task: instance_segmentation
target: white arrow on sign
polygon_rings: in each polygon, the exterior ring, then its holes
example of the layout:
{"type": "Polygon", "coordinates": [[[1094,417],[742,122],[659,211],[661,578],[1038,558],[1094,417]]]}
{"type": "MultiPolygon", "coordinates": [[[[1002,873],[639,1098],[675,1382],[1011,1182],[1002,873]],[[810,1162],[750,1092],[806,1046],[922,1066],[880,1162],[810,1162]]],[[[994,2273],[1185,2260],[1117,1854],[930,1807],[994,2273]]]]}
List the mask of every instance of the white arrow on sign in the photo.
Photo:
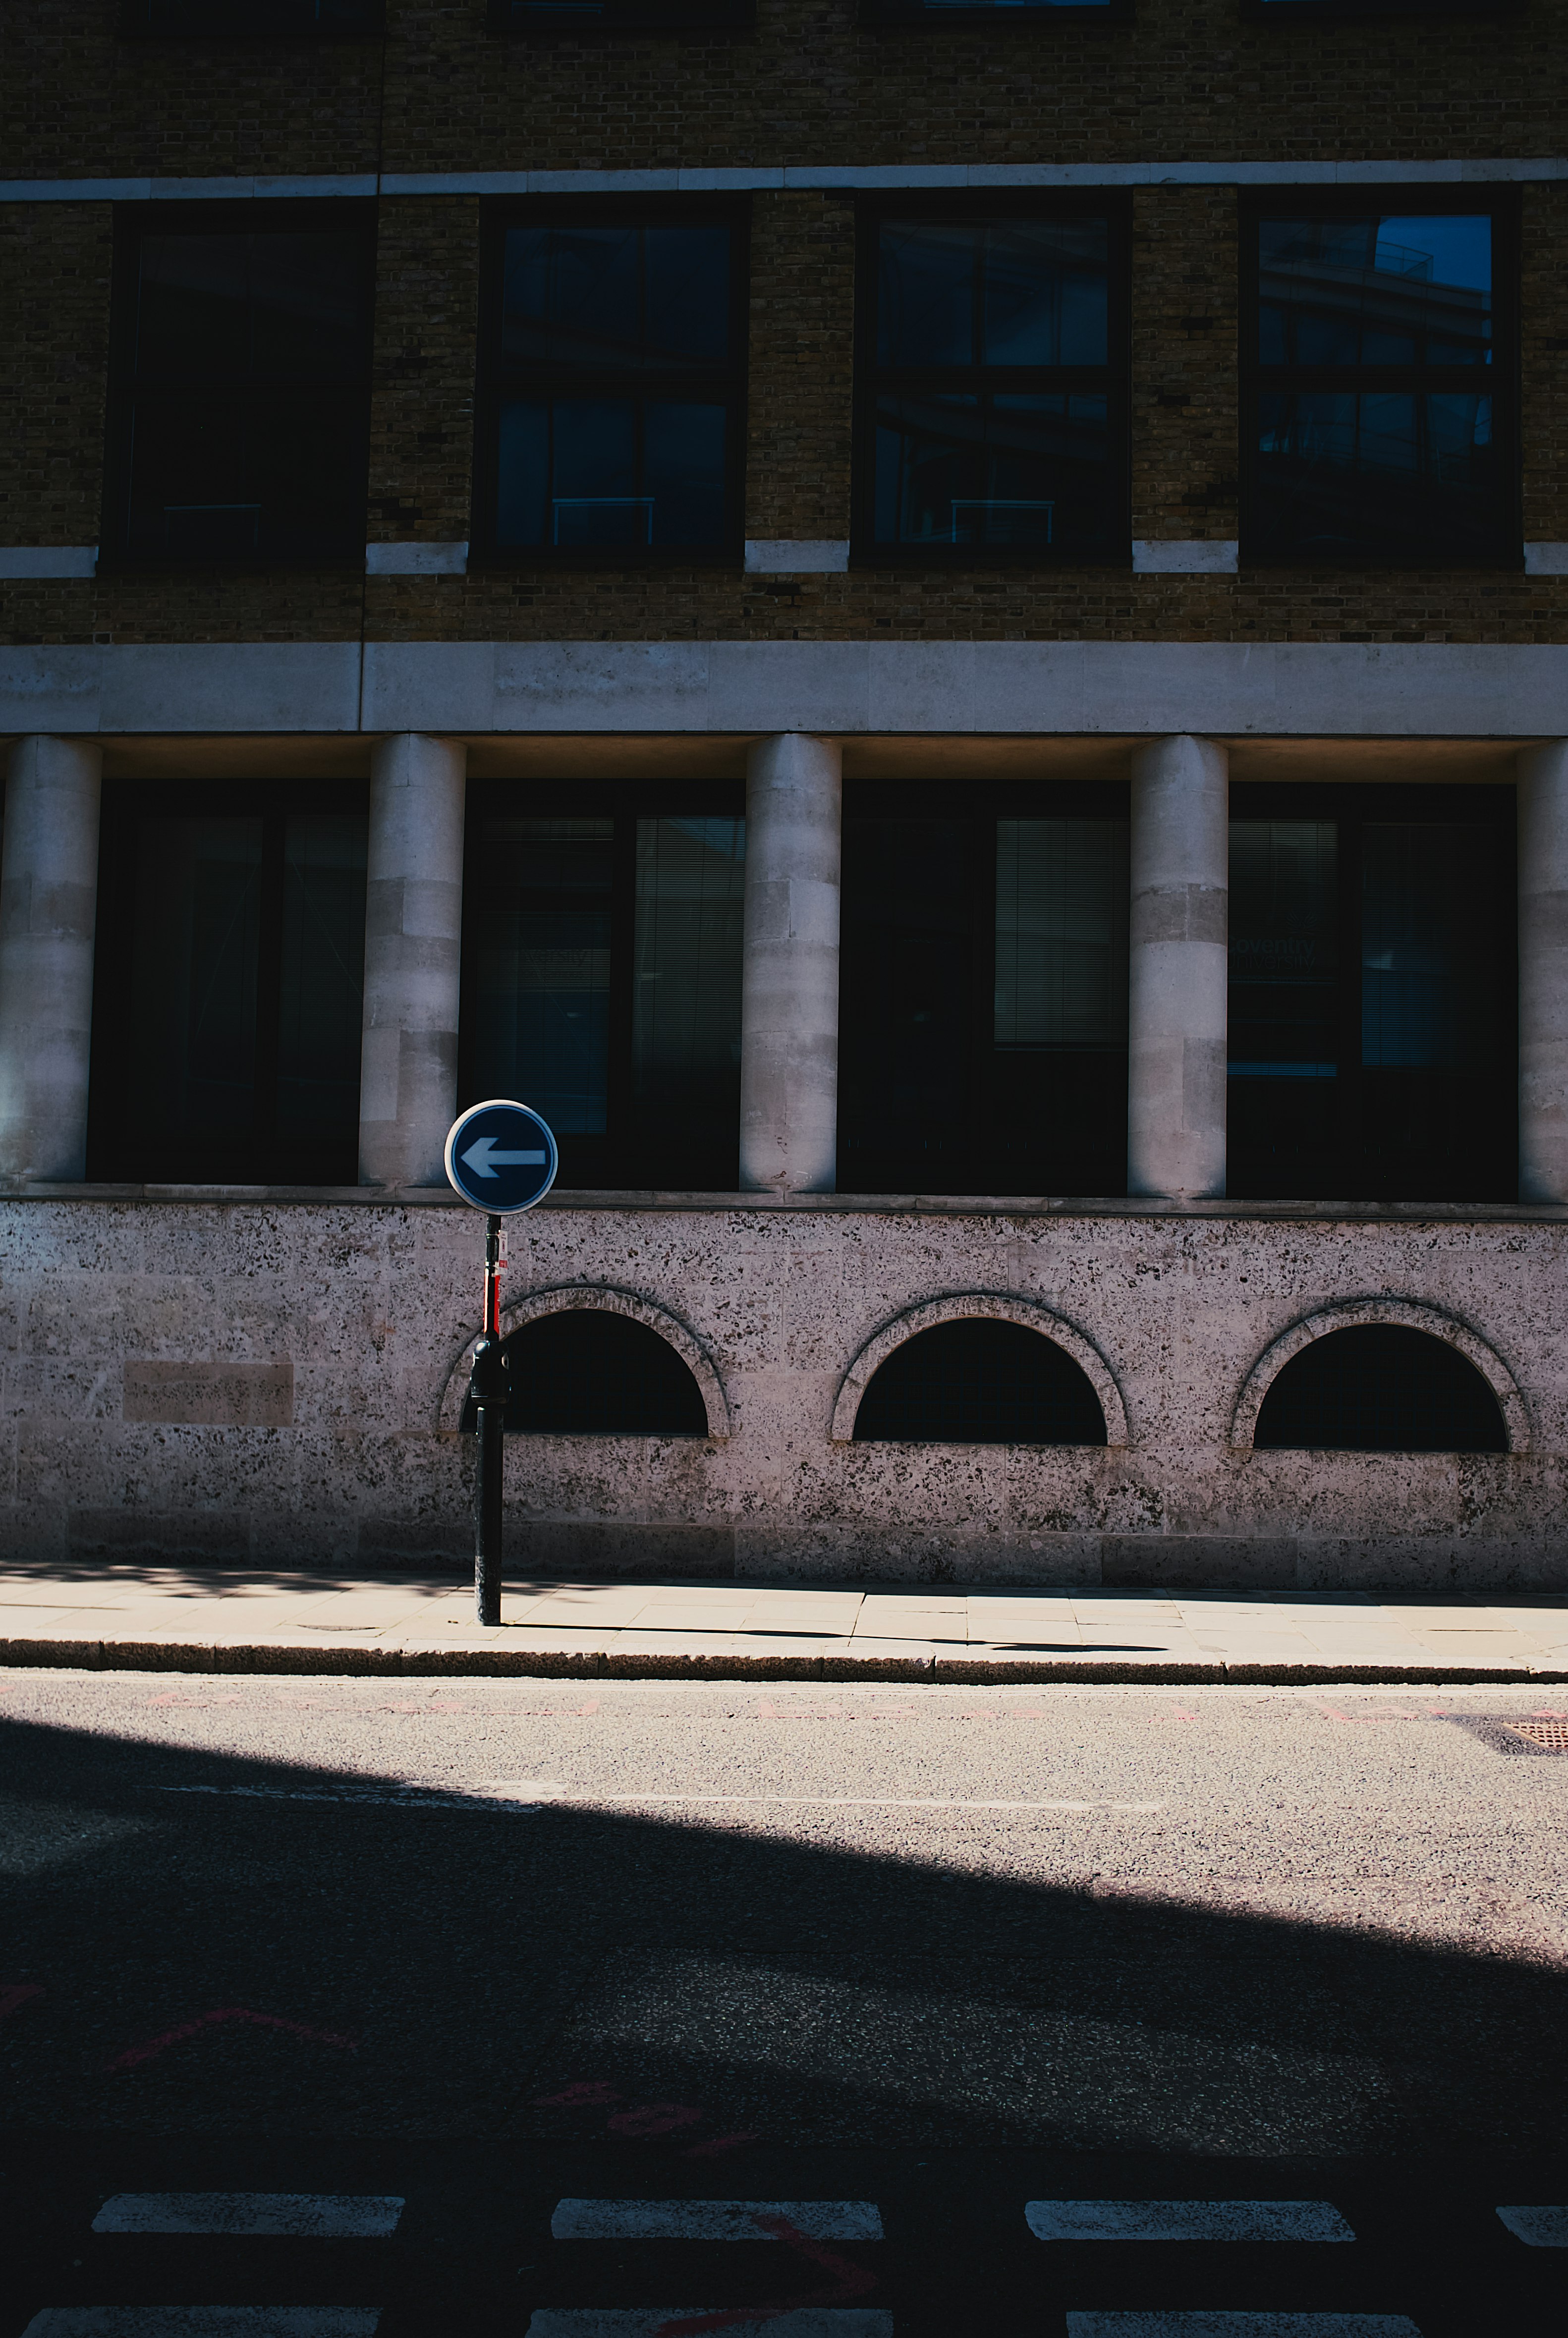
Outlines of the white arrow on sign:
{"type": "Polygon", "coordinates": [[[472,1170],[475,1176],[493,1177],[504,1167],[544,1165],[547,1156],[544,1151],[499,1151],[495,1149],[494,1140],[487,1136],[478,1140],[459,1157],[472,1170]]]}

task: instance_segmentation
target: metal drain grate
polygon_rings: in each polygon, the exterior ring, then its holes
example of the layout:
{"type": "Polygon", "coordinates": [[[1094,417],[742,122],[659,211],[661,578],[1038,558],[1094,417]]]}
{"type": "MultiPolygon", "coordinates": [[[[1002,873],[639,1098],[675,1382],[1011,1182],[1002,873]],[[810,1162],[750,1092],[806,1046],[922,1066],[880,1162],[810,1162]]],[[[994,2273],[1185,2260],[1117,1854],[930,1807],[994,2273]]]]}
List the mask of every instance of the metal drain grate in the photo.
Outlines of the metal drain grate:
{"type": "Polygon", "coordinates": [[[1544,1751],[1554,1754],[1568,1754],[1568,1721],[1554,1719],[1524,1719],[1508,1721],[1504,1725],[1514,1734],[1525,1739],[1544,1751]]]}

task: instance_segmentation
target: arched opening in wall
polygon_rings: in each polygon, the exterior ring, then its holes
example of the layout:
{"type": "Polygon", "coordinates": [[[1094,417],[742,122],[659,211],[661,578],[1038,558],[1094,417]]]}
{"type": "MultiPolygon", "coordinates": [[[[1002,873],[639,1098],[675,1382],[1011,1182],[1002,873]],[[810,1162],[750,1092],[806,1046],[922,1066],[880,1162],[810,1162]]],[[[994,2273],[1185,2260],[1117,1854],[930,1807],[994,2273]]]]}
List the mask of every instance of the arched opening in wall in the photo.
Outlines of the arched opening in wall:
{"type": "Polygon", "coordinates": [[[970,1318],[938,1325],[913,1336],[887,1358],[871,1378],[858,1406],[853,1434],[855,1441],[1106,1445],[1105,1417],[1094,1388],[1079,1364],[1046,1335],[1022,1325],[991,1318],[970,1318]]]}
{"type": "Polygon", "coordinates": [[[1280,1370],[1263,1399],[1253,1439],[1254,1448],[1399,1451],[1506,1451],[1509,1442],[1496,1394],[1476,1367],[1447,1341],[1404,1325],[1353,1325],[1328,1333],[1295,1355],[1280,1370]]]}
{"type": "MultiPolygon", "coordinates": [[[[707,1437],[709,1426],[703,1395],[691,1369],[671,1344],[642,1321],[603,1309],[573,1308],[534,1318],[514,1331],[505,1342],[513,1382],[505,1424],[508,1433],[690,1436],[707,1437]]],[[[465,1403],[460,1427],[466,1433],[475,1429],[475,1409],[470,1400],[465,1403]]]]}

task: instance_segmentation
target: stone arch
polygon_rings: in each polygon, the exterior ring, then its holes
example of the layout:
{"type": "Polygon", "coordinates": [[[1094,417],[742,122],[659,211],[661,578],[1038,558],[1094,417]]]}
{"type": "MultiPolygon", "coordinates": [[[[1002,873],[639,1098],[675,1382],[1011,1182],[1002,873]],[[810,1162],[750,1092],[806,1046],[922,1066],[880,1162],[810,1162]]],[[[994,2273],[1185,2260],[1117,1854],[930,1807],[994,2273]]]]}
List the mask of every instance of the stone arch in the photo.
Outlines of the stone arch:
{"type": "Polygon", "coordinates": [[[1434,1303],[1377,1295],[1327,1303],[1289,1325],[1258,1358],[1244,1380],[1233,1409],[1229,1441],[1231,1447],[1250,1450],[1263,1400],[1277,1376],[1294,1357],[1328,1333],[1360,1325],[1392,1325],[1416,1331],[1440,1340],[1461,1353],[1488,1383],[1502,1412],[1509,1451],[1521,1452],[1529,1449],[1530,1425],[1527,1408],[1514,1377],[1493,1348],[1465,1323],[1434,1303]]]}
{"type": "Polygon", "coordinates": [[[1045,1305],[1020,1294],[969,1292],[945,1295],[919,1303],[893,1317],[870,1337],[853,1359],[840,1382],[831,1419],[830,1439],[837,1444],[852,1442],[859,1403],[876,1370],[897,1349],[917,1334],[946,1323],[975,1318],[1008,1321],[1040,1333],[1058,1346],[1081,1368],[1093,1389],[1104,1416],[1107,1447],[1123,1447],[1132,1443],[1127,1414],[1119,1386],[1101,1353],[1080,1330],[1045,1305]]]}
{"type": "MultiPolygon", "coordinates": [[[[505,1305],[500,1312],[503,1339],[541,1317],[574,1310],[619,1314],[642,1324],[662,1339],[681,1359],[695,1379],[705,1408],[710,1440],[724,1442],[732,1433],[729,1406],[718,1371],[695,1334],[670,1311],[639,1295],[615,1287],[575,1284],[532,1292],[505,1305]]],[[[466,1396],[474,1349],[479,1334],[472,1335],[450,1370],[442,1396],[438,1426],[444,1430],[457,1432],[466,1396]]]]}

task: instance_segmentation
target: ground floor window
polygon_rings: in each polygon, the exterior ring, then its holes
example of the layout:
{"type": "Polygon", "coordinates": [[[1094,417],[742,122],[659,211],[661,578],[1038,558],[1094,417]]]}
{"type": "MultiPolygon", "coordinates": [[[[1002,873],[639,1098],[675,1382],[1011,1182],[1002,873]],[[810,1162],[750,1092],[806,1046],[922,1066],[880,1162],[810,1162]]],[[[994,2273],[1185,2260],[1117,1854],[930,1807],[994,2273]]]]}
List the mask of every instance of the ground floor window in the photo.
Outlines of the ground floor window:
{"type": "Polygon", "coordinates": [[[1228,1192],[1238,1197],[1508,1200],[1516,1193],[1514,791],[1511,787],[1286,787],[1239,784],[1231,787],[1228,1192]]]}
{"type": "Polygon", "coordinates": [[[851,781],[845,806],[838,1184],[843,1191],[1021,1194],[1043,1193],[1121,1194],[1126,1176],[1128,826],[1125,788],[1007,785],[974,791],[960,810],[953,790],[851,781]]]}
{"type": "Polygon", "coordinates": [[[470,783],[463,1023],[463,1102],[505,1095],[534,1106],[553,1126],[561,1147],[563,1186],[734,1188],[738,1175],[741,932],[745,830],[740,785],[653,793],[646,788],[574,789],[554,805],[537,786],[470,783]]]}
{"type": "Polygon", "coordinates": [[[213,783],[175,786],[109,781],[103,796],[88,1175],[102,1180],[336,1184],[357,1180],[368,818],[363,785],[213,783]]]}

